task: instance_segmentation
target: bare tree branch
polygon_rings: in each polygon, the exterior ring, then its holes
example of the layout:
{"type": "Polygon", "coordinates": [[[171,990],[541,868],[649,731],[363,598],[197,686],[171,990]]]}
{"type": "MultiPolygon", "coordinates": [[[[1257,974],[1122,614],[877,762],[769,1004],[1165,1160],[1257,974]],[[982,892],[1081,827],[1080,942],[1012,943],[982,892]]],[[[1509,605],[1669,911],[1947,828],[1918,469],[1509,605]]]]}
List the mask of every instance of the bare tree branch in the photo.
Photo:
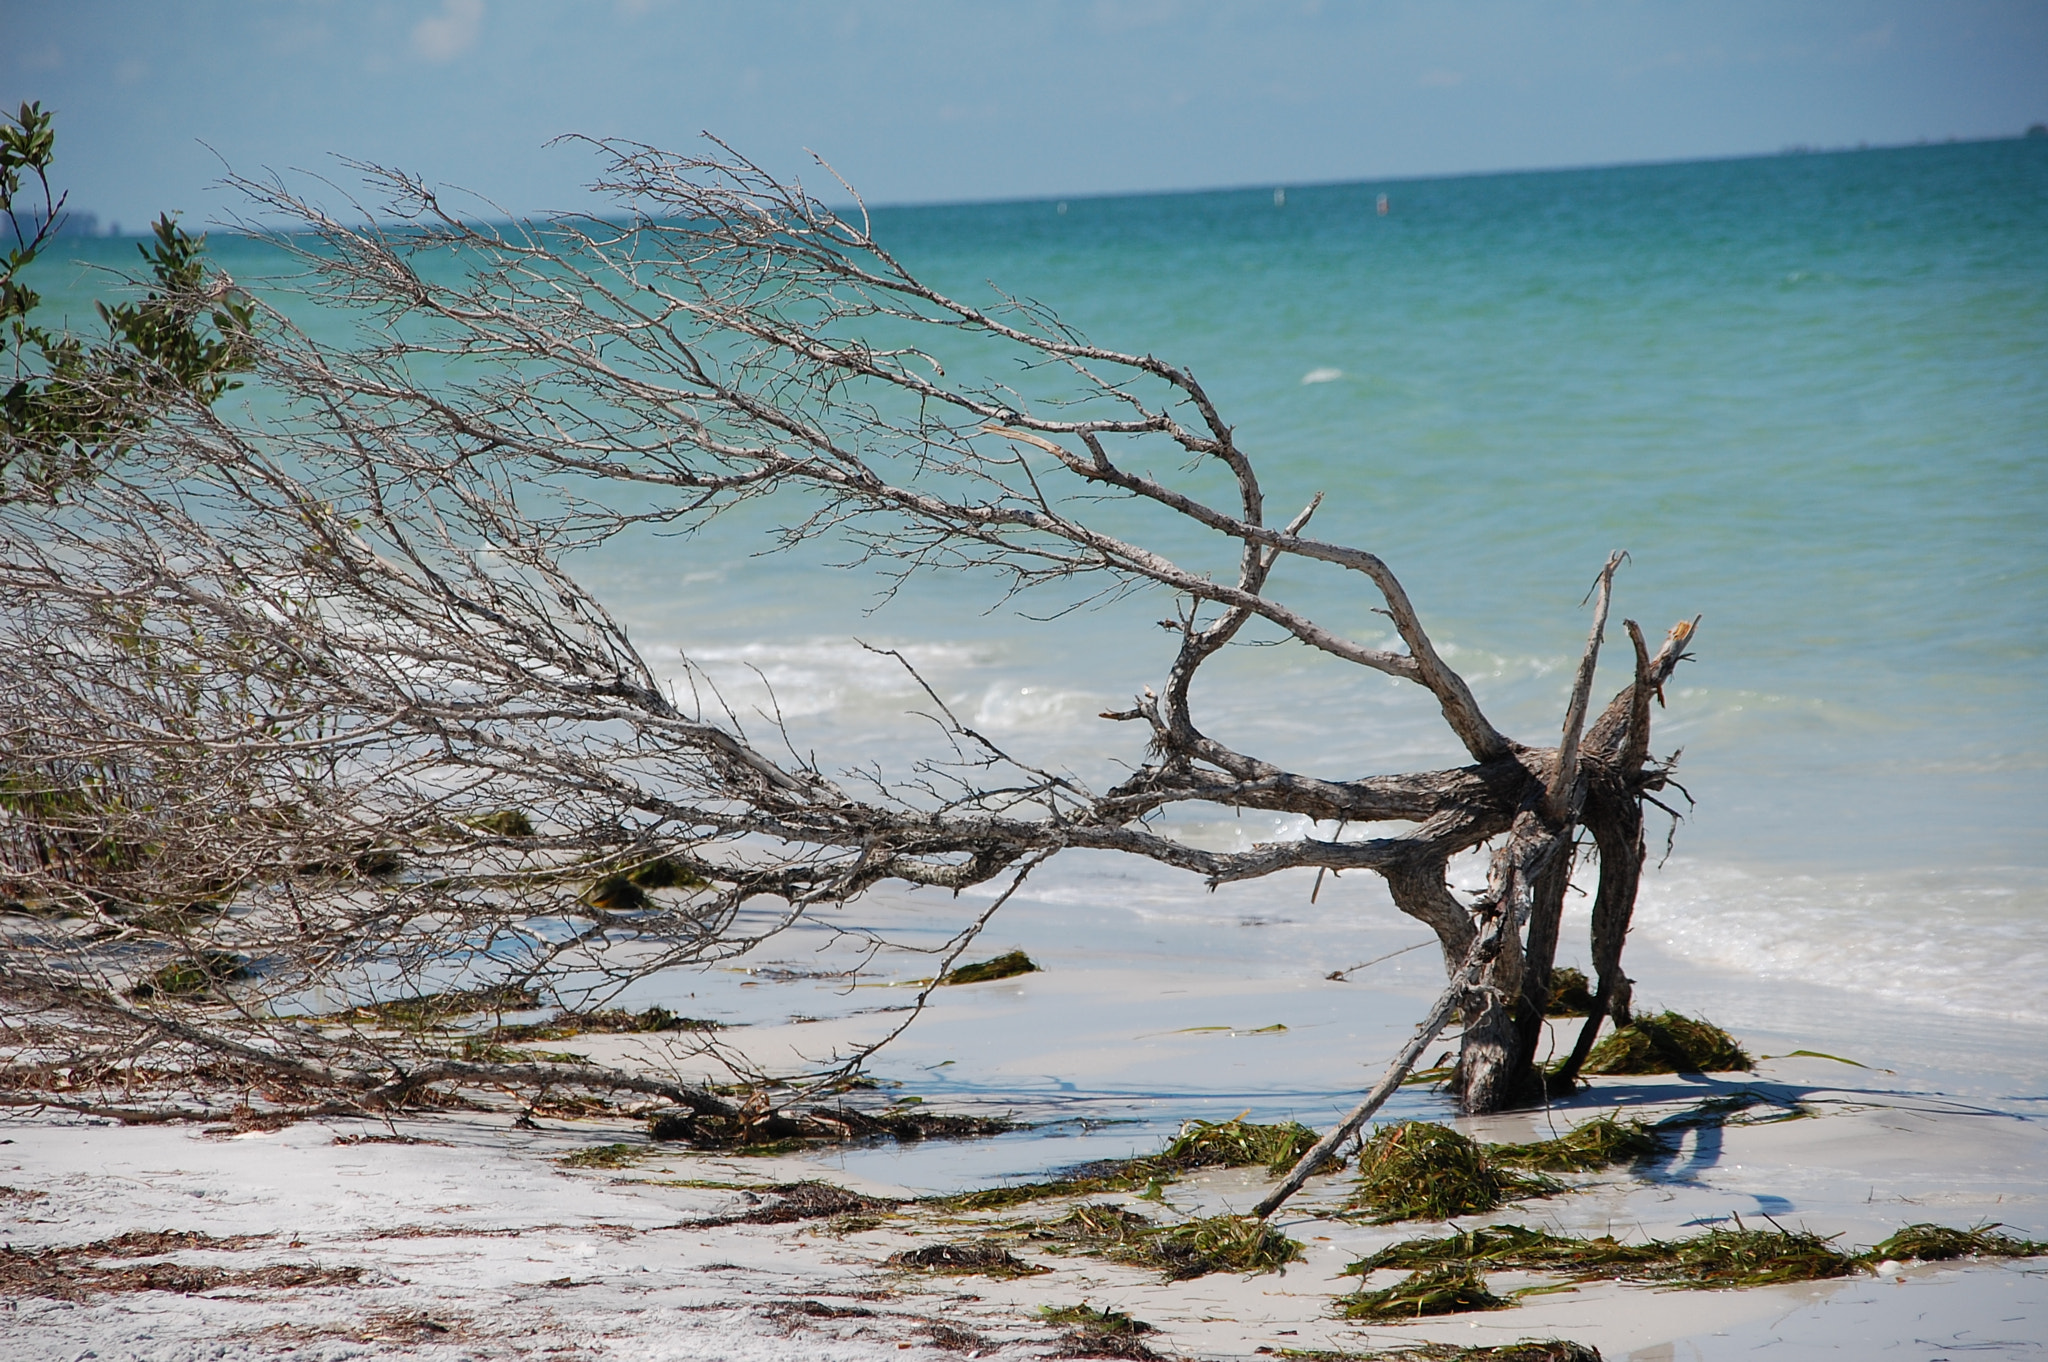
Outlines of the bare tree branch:
{"type": "MultiPolygon", "coordinates": [[[[842,1081],[871,1045],[738,1110],[698,1082],[507,1057],[502,1012],[594,1015],[638,980],[731,959],[886,880],[961,891],[1008,876],[1008,886],[950,940],[948,966],[1038,865],[1069,847],[1139,856],[1220,884],[1302,867],[1380,873],[1401,910],[1432,927],[1453,978],[1490,942],[1468,988],[1460,1097],[1476,1111],[1527,1099],[1533,1081],[1528,989],[1545,987],[1576,826],[1590,819],[1603,854],[1595,949],[1604,1001],[1626,1008],[1619,943],[1640,861],[1639,805],[1669,778],[1648,756],[1649,708],[1692,633],[1681,625],[1588,729],[1587,702],[1620,554],[1609,559],[1557,749],[1512,742],[1489,721],[1389,566],[1367,549],[1306,537],[1323,497],[1270,527],[1256,461],[1193,373],[1160,358],[1099,348],[1041,305],[1000,293],[980,306],[922,284],[871,233],[722,145],[699,157],[599,141],[611,211],[501,227],[464,220],[425,182],[378,166],[356,167],[397,218],[324,208],[280,182],[235,181],[303,263],[302,289],[363,325],[353,346],[315,340],[276,311],[253,313],[251,402],[232,412],[174,399],[117,463],[54,502],[0,506],[0,858],[11,987],[67,1022],[15,1037],[15,1073],[44,1074],[66,1052],[124,1091],[151,1073],[261,1072],[309,1102],[385,1105],[471,1089],[602,1088],[657,1098],[745,1129],[842,1081]],[[834,769],[802,755],[776,715],[742,724],[692,660],[665,678],[573,570],[576,554],[638,532],[690,533],[757,502],[776,512],[771,545],[832,537],[891,588],[924,570],[965,568],[1060,608],[1139,590],[1171,597],[1177,638],[1160,685],[1106,718],[1143,724],[1145,746],[1116,788],[1098,792],[967,727],[916,672],[938,739],[904,771],[834,769]],[[1194,713],[1199,671],[1256,621],[1330,659],[1402,679],[1424,690],[1472,761],[1458,770],[1360,775],[1288,769],[1209,732],[1194,713]],[[1392,621],[1400,651],[1333,627],[1271,589],[1281,559],[1363,577],[1392,621]],[[1203,807],[1266,810],[1339,825],[1228,852],[1195,845],[1163,814],[1203,807]],[[1489,888],[1468,905],[1445,882],[1449,858],[1492,842],[1489,888]]],[[[678,1057],[761,1078],[732,1047],[697,1033],[671,1038],[678,1057]]],[[[112,1090],[63,1099],[133,1106],[112,1090]]]]}

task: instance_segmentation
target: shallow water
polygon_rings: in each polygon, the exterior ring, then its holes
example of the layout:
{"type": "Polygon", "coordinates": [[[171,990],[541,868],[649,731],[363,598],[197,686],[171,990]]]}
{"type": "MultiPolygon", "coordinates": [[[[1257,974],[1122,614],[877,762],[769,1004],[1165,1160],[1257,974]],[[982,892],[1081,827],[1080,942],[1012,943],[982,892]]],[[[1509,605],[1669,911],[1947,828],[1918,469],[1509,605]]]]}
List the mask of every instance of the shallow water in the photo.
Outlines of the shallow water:
{"type": "MultiPolygon", "coordinates": [[[[1289,191],[1284,209],[1255,192],[881,212],[878,230],[938,283],[972,291],[984,277],[1053,303],[1095,338],[1192,362],[1260,459],[1275,506],[1329,493],[1317,527],[1387,556],[1496,721],[1532,741],[1553,734],[1585,620],[1580,597],[1608,548],[1629,548],[1616,606],[1651,630],[1702,612],[1700,641],[1658,717],[1658,750],[1684,749],[1681,777],[1697,801],[1669,866],[1647,885],[1640,934],[1677,961],[1797,985],[1816,976],[1866,998],[1957,1013],[2047,1020],[2048,702],[2041,679],[2048,580],[2048,147],[2011,143],[1289,191]]],[[[871,582],[708,544],[614,569],[648,639],[685,647],[741,686],[758,666],[809,744],[887,758],[916,732],[890,720],[916,698],[891,662],[859,654],[851,635],[904,646],[961,712],[1024,751],[1105,781],[1137,753],[1135,736],[1093,717],[1161,676],[1170,640],[1150,632],[1156,599],[1037,624],[989,607],[993,589],[967,578],[929,581],[867,619],[871,582]]],[[[1447,733],[1414,688],[1282,648],[1233,650],[1197,694],[1210,729],[1244,749],[1334,775],[1457,760],[1447,733]]],[[[1305,575],[1285,588],[1328,617],[1349,619],[1339,584],[1305,575]]]]}

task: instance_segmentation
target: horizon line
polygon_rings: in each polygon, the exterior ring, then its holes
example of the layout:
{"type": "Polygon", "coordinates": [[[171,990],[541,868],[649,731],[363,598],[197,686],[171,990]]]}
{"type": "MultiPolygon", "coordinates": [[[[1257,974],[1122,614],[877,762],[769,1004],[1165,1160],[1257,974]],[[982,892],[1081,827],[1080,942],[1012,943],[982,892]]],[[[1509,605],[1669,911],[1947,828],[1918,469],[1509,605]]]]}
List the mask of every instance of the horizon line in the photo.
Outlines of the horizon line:
{"type": "MultiPolygon", "coordinates": [[[[844,200],[845,206],[866,208],[867,212],[1058,203],[1082,203],[1134,199],[1337,188],[1373,184],[1402,184],[1715,164],[1809,156],[1836,156],[2039,139],[2033,128],[2048,126],[2038,123],[2021,132],[1917,139],[1909,142],[1821,146],[1791,144],[1777,150],[1700,156],[1564,164],[1544,166],[1318,179],[1245,181],[1224,185],[1040,194],[982,198],[901,199],[878,203],[844,200]]],[[[58,236],[90,240],[142,240],[151,231],[60,231],[58,236]]],[[[261,227],[244,229],[213,221],[206,230],[228,236],[258,237],[265,232],[261,227]]],[[[475,222],[503,225],[530,221],[554,212],[573,213],[581,210],[562,209],[475,222]]],[[[84,218],[96,225],[101,217],[95,210],[66,209],[66,218],[84,218]]],[[[820,199],[836,212],[841,205],[820,199]]]]}
{"type": "Polygon", "coordinates": [[[896,200],[867,205],[870,211],[884,209],[993,206],[1058,202],[1070,203],[1119,199],[1345,187],[1356,185],[1411,183],[1723,163],[1802,156],[1830,156],[2038,139],[2039,133],[2018,132],[1917,139],[1909,142],[1848,144],[1835,146],[1788,145],[1777,150],[1680,157],[1576,163],[1516,168],[1416,173],[1324,179],[1244,181],[1228,185],[1109,191],[988,198],[896,200]]]}

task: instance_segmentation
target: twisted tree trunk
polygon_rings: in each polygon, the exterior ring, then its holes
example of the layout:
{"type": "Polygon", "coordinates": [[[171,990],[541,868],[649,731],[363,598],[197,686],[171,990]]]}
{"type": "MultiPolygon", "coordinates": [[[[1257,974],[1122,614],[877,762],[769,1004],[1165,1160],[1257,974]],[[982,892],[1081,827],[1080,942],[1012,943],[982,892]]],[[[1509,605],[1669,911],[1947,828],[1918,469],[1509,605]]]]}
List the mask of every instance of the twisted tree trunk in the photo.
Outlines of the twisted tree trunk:
{"type": "MultiPolygon", "coordinates": [[[[1519,939],[1512,931],[1471,997],[1456,1081],[1462,1107],[1483,1114],[1541,1101],[1547,1092],[1570,1089],[1607,1016],[1626,1025],[1631,992],[1620,964],[1645,859],[1642,804],[1669,781],[1670,767],[1648,758],[1649,705],[1680,660],[1698,620],[1675,625],[1656,657],[1648,656],[1638,625],[1626,622],[1636,654],[1636,676],[1596,720],[1566,777],[1563,766],[1576,744],[1564,743],[1542,784],[1545,799],[1535,804],[1536,773],[1531,771],[1529,805],[1519,814],[1506,842],[1495,854],[1487,903],[1502,906],[1527,924],[1519,939]],[[1597,1000],[1568,1057],[1555,1071],[1545,1074],[1538,1061],[1563,908],[1575,856],[1573,831],[1581,825],[1589,831],[1600,854],[1600,874],[1592,915],[1590,951],[1598,979],[1597,1000]],[[1565,814],[1568,821],[1552,822],[1550,814],[1565,814]]],[[[1597,651],[1600,627],[1597,621],[1588,659],[1597,651]]],[[[1603,595],[1615,564],[1611,561],[1601,580],[1603,595]]]]}

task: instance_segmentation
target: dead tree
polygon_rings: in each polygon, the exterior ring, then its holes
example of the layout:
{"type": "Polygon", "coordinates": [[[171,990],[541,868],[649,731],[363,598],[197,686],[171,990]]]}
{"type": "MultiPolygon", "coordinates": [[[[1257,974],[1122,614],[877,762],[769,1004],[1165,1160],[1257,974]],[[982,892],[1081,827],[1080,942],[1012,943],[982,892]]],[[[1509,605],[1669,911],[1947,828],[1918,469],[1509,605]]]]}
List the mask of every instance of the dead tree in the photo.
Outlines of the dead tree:
{"type": "MultiPolygon", "coordinates": [[[[3,983],[27,1006],[95,1018],[108,1055],[152,1043],[206,1047],[348,1104],[448,1081],[603,1085],[602,1077],[394,1054],[390,1034],[347,1026],[349,1005],[433,986],[477,996],[597,997],[647,973],[713,961],[885,879],[954,889],[1021,877],[1068,847],[1142,856],[1220,885],[1298,868],[1373,871],[1440,942],[1464,1024],[1457,1093],[1468,1111],[1497,1111],[1541,1096],[1537,1051],[1562,906],[1583,828],[1600,852],[1592,941],[1603,1013],[1627,1018],[1621,955],[1643,860],[1642,808],[1670,779],[1649,748],[1651,710],[1692,632],[1681,623],[1653,653],[1632,621],[1633,677],[1601,711],[1589,703],[1619,554],[1598,571],[1592,630],[1556,741],[1525,745],[1496,729],[1379,556],[1308,532],[1321,497],[1274,524],[1253,459],[1191,371],[1158,358],[1097,347],[1038,304],[998,293],[978,306],[923,285],[874,238],[864,211],[843,215],[719,146],[705,158],[603,142],[604,190],[622,217],[562,217],[508,231],[465,220],[409,176],[362,167],[399,221],[330,214],[279,183],[242,182],[264,213],[290,222],[313,289],[372,328],[355,348],[316,342],[273,313],[256,324],[255,401],[230,412],[195,401],[164,415],[108,472],[48,503],[0,506],[0,707],[8,892],[18,903],[3,983]],[[1106,719],[1138,726],[1146,745],[1133,775],[1101,792],[1006,752],[947,716],[949,743],[901,783],[863,782],[759,742],[706,690],[664,686],[624,630],[564,565],[577,549],[643,527],[685,531],[765,498],[786,542],[834,534],[887,579],[945,566],[989,573],[1007,591],[1156,591],[1178,602],[1162,683],[1106,719]],[[1454,770],[1366,775],[1285,770],[1204,730],[1192,699],[1199,670],[1249,628],[1419,687],[1470,757],[1454,770]],[[1268,588],[1282,560],[1364,579],[1400,640],[1383,649],[1315,619],[1268,588]],[[1158,816],[1198,805],[1283,812],[1379,836],[1307,835],[1223,853],[1180,840],[1158,816]],[[1209,560],[1182,562],[1120,528],[1151,515],[1208,535],[1209,560]],[[1468,902],[1446,882],[1451,857],[1491,844],[1489,886],[1468,902]]],[[[662,1091],[730,1118],[704,1091],[662,1091]]]]}

